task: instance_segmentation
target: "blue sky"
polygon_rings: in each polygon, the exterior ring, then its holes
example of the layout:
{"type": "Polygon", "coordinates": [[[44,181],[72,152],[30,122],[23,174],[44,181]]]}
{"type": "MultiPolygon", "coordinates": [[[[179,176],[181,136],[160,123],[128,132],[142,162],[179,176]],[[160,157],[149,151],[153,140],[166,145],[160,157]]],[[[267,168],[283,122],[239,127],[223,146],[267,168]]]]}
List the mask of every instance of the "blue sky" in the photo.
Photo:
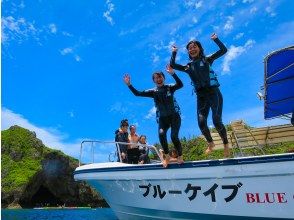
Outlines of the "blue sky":
{"type": "MultiPolygon", "coordinates": [[[[134,97],[123,82],[122,77],[126,72],[131,75],[133,85],[140,90],[155,87],[150,76],[156,70],[164,70],[171,53],[170,45],[175,44],[179,47],[177,61],[184,64],[189,62],[185,46],[189,40],[196,39],[202,42],[206,54],[214,53],[218,48],[210,38],[211,33],[216,32],[228,49],[228,54],[214,62],[213,68],[217,73],[224,99],[223,120],[225,124],[237,119],[243,119],[252,126],[265,126],[271,124],[281,124],[289,122],[280,119],[265,121],[263,117],[263,102],[259,100],[256,95],[263,83],[263,59],[270,52],[294,44],[294,37],[294,0],[218,0],[208,1],[200,0],[126,1],[111,0],[101,1],[66,1],[62,0],[54,1],[2,0],[1,30],[2,76],[2,130],[16,124],[35,131],[47,146],[61,150],[70,155],[77,157],[80,140],[87,139],[112,140],[121,119],[128,118],[130,123],[138,125],[138,134],[147,134],[149,144],[158,142],[153,99],[134,97]]],[[[183,73],[177,72],[185,87],[175,93],[182,112],[182,125],[179,137],[191,137],[200,134],[196,119],[196,104],[189,78],[183,73]]],[[[167,76],[166,83],[173,83],[172,77],[167,76]]],[[[209,116],[209,125],[213,124],[209,116]]]]}

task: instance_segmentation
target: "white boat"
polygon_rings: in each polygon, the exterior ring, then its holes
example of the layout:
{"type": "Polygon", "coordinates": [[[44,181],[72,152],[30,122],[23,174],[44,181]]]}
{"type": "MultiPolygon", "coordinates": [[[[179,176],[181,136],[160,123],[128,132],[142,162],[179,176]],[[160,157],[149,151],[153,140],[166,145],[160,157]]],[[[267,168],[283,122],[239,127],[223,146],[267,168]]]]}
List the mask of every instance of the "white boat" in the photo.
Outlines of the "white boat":
{"type": "Polygon", "coordinates": [[[171,163],[168,168],[163,168],[161,163],[138,165],[117,162],[95,163],[79,166],[74,173],[74,179],[79,180],[84,180],[97,190],[108,203],[119,219],[237,219],[260,219],[264,218],[283,219],[294,219],[294,153],[288,154],[227,159],[187,162],[181,165],[171,163]]]}
{"type": "MultiPolygon", "coordinates": [[[[230,159],[197,161],[187,162],[181,165],[171,163],[167,168],[163,168],[161,162],[153,160],[151,164],[137,165],[118,162],[95,163],[94,157],[101,156],[94,152],[94,143],[102,144],[102,150],[109,149],[103,145],[109,144],[119,149],[118,145],[122,143],[92,141],[82,142],[81,151],[85,144],[90,142],[91,150],[85,151],[91,154],[92,160],[90,164],[79,166],[74,173],[74,179],[83,180],[87,182],[99,192],[108,203],[119,219],[213,219],[294,219],[294,153],[285,154],[236,158],[230,159]]],[[[294,75],[294,46],[273,53],[265,58],[265,94],[259,96],[265,99],[265,119],[282,116],[290,118],[289,113],[293,115],[294,97],[294,87],[293,83],[294,75]]],[[[116,155],[115,150],[109,153],[109,161],[116,155]]],[[[155,153],[159,153],[153,146],[149,146],[155,153]]],[[[123,161],[119,152],[119,161],[123,161]]],[[[292,115],[292,123],[294,123],[292,115]]]]}

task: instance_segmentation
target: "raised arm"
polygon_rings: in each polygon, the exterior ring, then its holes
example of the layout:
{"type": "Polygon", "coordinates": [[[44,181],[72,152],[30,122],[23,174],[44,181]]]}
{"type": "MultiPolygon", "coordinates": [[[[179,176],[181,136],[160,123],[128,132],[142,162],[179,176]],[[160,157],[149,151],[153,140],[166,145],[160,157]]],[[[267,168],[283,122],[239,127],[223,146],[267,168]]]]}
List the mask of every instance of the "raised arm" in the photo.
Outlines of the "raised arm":
{"type": "Polygon", "coordinates": [[[175,79],[176,83],[177,84],[172,85],[171,87],[173,90],[174,91],[179,89],[183,87],[183,84],[179,77],[178,77],[173,69],[170,65],[167,65],[166,67],[166,71],[175,79]]]}
{"type": "Polygon", "coordinates": [[[176,46],[172,46],[172,53],[170,61],[170,65],[173,69],[186,72],[187,68],[187,66],[184,66],[176,63],[175,61],[177,52],[177,48],[176,46]]]}
{"type": "Polygon", "coordinates": [[[218,36],[214,33],[211,35],[211,39],[218,45],[219,49],[218,51],[208,57],[207,58],[208,62],[211,64],[212,64],[214,60],[220,57],[226,53],[227,51],[227,49],[225,45],[219,40],[218,36]]]}
{"type": "Polygon", "coordinates": [[[137,96],[145,97],[149,97],[153,98],[154,96],[154,91],[152,90],[139,91],[132,86],[131,83],[130,76],[129,74],[125,74],[124,77],[124,81],[125,83],[134,95],[137,96]]]}

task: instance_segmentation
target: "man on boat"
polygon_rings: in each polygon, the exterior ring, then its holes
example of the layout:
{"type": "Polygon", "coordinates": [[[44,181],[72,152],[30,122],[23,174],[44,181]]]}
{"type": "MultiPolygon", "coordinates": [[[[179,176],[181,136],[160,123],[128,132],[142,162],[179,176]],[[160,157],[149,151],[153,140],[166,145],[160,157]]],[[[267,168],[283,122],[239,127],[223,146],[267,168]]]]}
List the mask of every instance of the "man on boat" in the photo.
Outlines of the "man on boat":
{"type": "Polygon", "coordinates": [[[138,144],[137,144],[139,140],[139,136],[136,132],[136,126],[134,125],[130,125],[129,129],[130,131],[130,133],[128,137],[129,138],[129,142],[131,143],[128,147],[127,153],[128,157],[128,163],[133,164],[138,164],[139,160],[140,153],[138,144]]]}
{"type": "MultiPolygon", "coordinates": [[[[122,142],[129,143],[128,132],[128,125],[129,127],[128,121],[127,119],[123,119],[120,124],[120,128],[119,129],[115,131],[115,142],[122,142]]],[[[118,147],[121,154],[121,158],[123,163],[128,163],[127,154],[128,144],[118,144],[118,147]]],[[[118,161],[120,161],[119,154],[118,152],[118,161]]]]}

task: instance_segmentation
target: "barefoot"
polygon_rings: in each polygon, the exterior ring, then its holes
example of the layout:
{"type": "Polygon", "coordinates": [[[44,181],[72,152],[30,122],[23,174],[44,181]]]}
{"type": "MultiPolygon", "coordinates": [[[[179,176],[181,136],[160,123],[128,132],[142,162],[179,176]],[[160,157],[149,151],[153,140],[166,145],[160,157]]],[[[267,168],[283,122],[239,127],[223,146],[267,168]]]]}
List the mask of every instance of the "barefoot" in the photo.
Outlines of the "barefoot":
{"type": "Polygon", "coordinates": [[[205,151],[206,156],[207,155],[211,153],[213,150],[214,146],[215,146],[213,142],[209,142],[211,143],[208,143],[208,146],[206,150],[205,151]]]}
{"type": "Polygon", "coordinates": [[[228,146],[225,146],[224,149],[224,158],[229,158],[230,154],[230,151],[228,146]]]}
{"type": "Polygon", "coordinates": [[[183,164],[184,163],[183,156],[179,156],[178,158],[177,156],[177,163],[179,164],[183,164]]]}
{"type": "Polygon", "coordinates": [[[169,164],[170,158],[169,154],[165,154],[165,158],[164,158],[162,163],[164,168],[167,168],[168,164],[169,164]]]}

